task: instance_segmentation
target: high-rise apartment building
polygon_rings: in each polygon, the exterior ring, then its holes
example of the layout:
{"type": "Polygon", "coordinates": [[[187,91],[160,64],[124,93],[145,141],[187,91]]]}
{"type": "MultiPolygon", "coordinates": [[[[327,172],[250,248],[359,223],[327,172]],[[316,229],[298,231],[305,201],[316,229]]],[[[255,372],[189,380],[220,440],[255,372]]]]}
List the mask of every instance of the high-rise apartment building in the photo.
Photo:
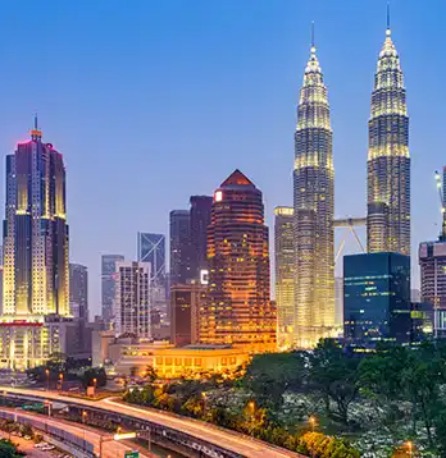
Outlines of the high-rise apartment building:
{"type": "Polygon", "coordinates": [[[191,263],[191,227],[190,212],[187,210],[174,210],[170,212],[170,285],[183,284],[193,278],[191,263]]]}
{"type": "Polygon", "coordinates": [[[208,299],[201,312],[200,339],[203,343],[240,345],[255,351],[267,351],[276,349],[276,310],[270,299],[270,282],[268,228],[264,223],[264,209],[261,191],[240,171],[236,170],[227,178],[215,192],[211,216],[211,223],[208,228],[208,242],[207,249],[209,269],[208,299]]]}
{"type": "Polygon", "coordinates": [[[51,351],[55,351],[54,343],[57,339],[49,341],[51,332],[45,323],[53,317],[68,317],[70,313],[69,302],[69,272],[68,259],[69,247],[68,226],[66,220],[66,192],[65,169],[62,155],[51,144],[42,142],[42,132],[38,129],[36,117],[34,128],[31,132],[31,139],[18,144],[15,153],[6,156],[6,200],[3,230],[4,263],[3,272],[3,307],[0,326],[0,353],[2,357],[2,365],[12,368],[23,369],[43,363],[51,351]]]}
{"type": "Polygon", "coordinates": [[[118,335],[127,334],[132,334],[141,339],[151,339],[151,331],[150,276],[150,264],[143,262],[134,262],[118,261],[116,264],[115,314],[115,329],[118,335]]]}
{"type": "Polygon", "coordinates": [[[170,294],[170,311],[171,315],[170,319],[171,327],[171,342],[177,346],[182,346],[196,344],[199,340],[200,314],[200,309],[205,305],[206,293],[207,288],[203,285],[197,282],[193,282],[185,285],[173,285],[170,294]]]}
{"type": "Polygon", "coordinates": [[[71,263],[69,264],[70,278],[70,305],[71,313],[74,318],[78,318],[88,322],[88,270],[86,266],[78,264],[71,263]]]}
{"type": "Polygon", "coordinates": [[[368,207],[367,228],[368,252],[382,252],[387,251],[410,255],[410,161],[408,144],[409,140],[409,121],[406,102],[406,92],[399,57],[391,37],[391,30],[388,24],[385,41],[379,56],[371,103],[371,116],[369,122],[368,181],[368,207]]]}
{"type": "Polygon", "coordinates": [[[203,270],[207,270],[207,229],[210,223],[211,217],[211,210],[213,200],[211,196],[191,196],[190,201],[190,216],[191,252],[191,272],[195,280],[200,280],[200,274],[203,270]]]}
{"type": "Polygon", "coordinates": [[[311,49],[310,57],[306,67],[297,110],[297,126],[295,135],[294,190],[294,214],[296,266],[295,301],[297,309],[296,318],[296,327],[297,345],[302,348],[310,348],[316,345],[319,339],[331,335],[334,322],[334,230],[333,226],[334,210],[334,174],[332,148],[332,133],[327,91],[313,42],[311,49]]]}
{"type": "Polygon", "coordinates": [[[274,239],[275,243],[275,290],[278,321],[278,334],[277,336],[279,348],[292,348],[296,343],[296,333],[295,335],[296,323],[295,290],[295,262],[294,237],[294,208],[281,206],[274,209],[275,217],[274,239]]]}
{"type": "Polygon", "coordinates": [[[372,346],[379,341],[386,341],[407,342],[410,338],[411,330],[410,273],[410,257],[396,253],[382,252],[344,256],[344,337],[347,343],[354,345],[372,346]]]}
{"type": "Polygon", "coordinates": [[[109,254],[107,255],[102,255],[101,260],[101,283],[102,305],[102,317],[106,325],[109,326],[114,315],[115,292],[116,284],[116,264],[125,260],[123,255],[109,254]]]}

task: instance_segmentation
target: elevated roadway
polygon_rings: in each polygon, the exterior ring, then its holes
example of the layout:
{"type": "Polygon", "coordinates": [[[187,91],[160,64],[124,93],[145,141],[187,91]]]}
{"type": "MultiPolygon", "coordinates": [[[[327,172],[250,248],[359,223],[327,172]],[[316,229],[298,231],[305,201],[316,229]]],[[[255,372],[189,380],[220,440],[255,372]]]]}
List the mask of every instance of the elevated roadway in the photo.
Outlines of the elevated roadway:
{"type": "MultiPolygon", "coordinates": [[[[150,427],[156,426],[164,428],[163,434],[174,432],[181,437],[185,435],[190,439],[186,442],[192,449],[200,452],[194,456],[217,458],[305,458],[304,456],[269,444],[235,432],[214,426],[200,421],[188,419],[175,415],[158,411],[153,409],[141,408],[123,403],[111,398],[96,401],[76,398],[49,391],[41,391],[0,386],[0,395],[13,397],[18,396],[24,399],[42,399],[66,404],[72,406],[100,411],[116,416],[122,420],[130,419],[142,425],[146,423],[150,427]]],[[[185,443],[183,438],[181,443],[185,443]]]]}

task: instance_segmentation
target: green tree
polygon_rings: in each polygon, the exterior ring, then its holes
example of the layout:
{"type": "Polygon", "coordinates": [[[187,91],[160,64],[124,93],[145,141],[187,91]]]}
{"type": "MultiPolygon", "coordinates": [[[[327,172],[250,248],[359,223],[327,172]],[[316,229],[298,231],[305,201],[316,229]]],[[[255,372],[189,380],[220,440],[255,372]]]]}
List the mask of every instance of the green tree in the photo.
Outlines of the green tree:
{"type": "Polygon", "coordinates": [[[352,401],[354,401],[358,395],[359,383],[358,359],[344,354],[343,350],[331,339],[321,340],[310,357],[309,384],[324,397],[327,412],[330,413],[329,403],[330,399],[336,403],[338,416],[341,421],[346,424],[348,420],[348,409],[352,401]]]}
{"type": "Polygon", "coordinates": [[[298,353],[280,353],[278,354],[270,354],[256,355],[246,369],[246,371],[243,381],[244,386],[254,393],[257,401],[260,405],[265,406],[271,404],[276,410],[283,404],[283,394],[288,390],[296,390],[300,388],[304,382],[306,370],[304,358],[298,353]]]}
{"type": "Polygon", "coordinates": [[[89,368],[85,370],[81,377],[81,380],[84,387],[92,386],[96,384],[97,387],[103,387],[107,384],[106,374],[104,368],[89,368]],[[96,383],[94,382],[96,379],[96,383]]]}
{"type": "Polygon", "coordinates": [[[16,446],[11,442],[8,440],[0,439],[0,457],[3,458],[18,458],[24,456],[24,454],[18,451],[16,446]]]}

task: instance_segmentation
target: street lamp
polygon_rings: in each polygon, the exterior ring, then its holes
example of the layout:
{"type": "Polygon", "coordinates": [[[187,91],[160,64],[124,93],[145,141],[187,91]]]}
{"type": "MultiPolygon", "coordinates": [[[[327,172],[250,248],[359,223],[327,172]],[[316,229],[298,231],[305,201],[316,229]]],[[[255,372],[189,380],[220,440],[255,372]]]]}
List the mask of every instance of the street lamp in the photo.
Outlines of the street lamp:
{"type": "Polygon", "coordinates": [[[316,431],[315,430],[316,422],[316,418],[314,416],[310,416],[308,422],[309,420],[309,423],[312,429],[312,432],[316,431]]]}
{"type": "Polygon", "coordinates": [[[92,383],[93,381],[94,391],[95,396],[96,394],[97,382],[97,378],[93,378],[92,383]]]}
{"type": "Polygon", "coordinates": [[[124,440],[129,439],[133,439],[137,437],[137,433],[136,432],[132,432],[124,433],[118,432],[111,436],[110,436],[104,439],[104,437],[102,434],[100,435],[99,450],[99,457],[97,458],[102,458],[103,454],[102,453],[103,446],[103,442],[116,441],[124,440]]]}
{"type": "Polygon", "coordinates": [[[47,367],[45,370],[45,373],[47,381],[47,389],[49,392],[50,378],[50,371],[47,367]]]}
{"type": "Polygon", "coordinates": [[[62,391],[63,391],[63,387],[64,375],[63,373],[59,373],[60,389],[62,391]]]}
{"type": "Polygon", "coordinates": [[[86,424],[84,423],[86,423],[86,419],[88,415],[87,412],[88,411],[83,410],[82,413],[82,423],[86,424]]]}
{"type": "Polygon", "coordinates": [[[409,458],[412,458],[413,454],[413,445],[412,441],[407,441],[406,444],[409,454],[409,458]]]}

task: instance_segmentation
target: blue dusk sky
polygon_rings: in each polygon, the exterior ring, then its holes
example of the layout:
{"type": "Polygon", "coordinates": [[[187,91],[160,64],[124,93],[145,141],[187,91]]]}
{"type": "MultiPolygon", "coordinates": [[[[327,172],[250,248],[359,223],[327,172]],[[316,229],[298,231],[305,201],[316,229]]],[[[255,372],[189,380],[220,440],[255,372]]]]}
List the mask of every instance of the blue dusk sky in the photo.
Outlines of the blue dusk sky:
{"type": "MultiPolygon", "coordinates": [[[[52,142],[64,155],[68,180],[68,213],[71,235],[71,261],[86,264],[90,272],[90,309],[94,314],[100,311],[100,254],[121,253],[130,259],[136,256],[136,231],[168,233],[169,210],[186,208],[191,194],[210,194],[236,168],[240,168],[263,191],[268,224],[273,231],[273,207],[292,204],[293,133],[295,128],[298,94],[309,53],[311,20],[315,21],[318,53],[328,87],[334,134],[336,216],[365,215],[366,191],[367,125],[376,60],[385,36],[387,0],[204,0],[200,1],[150,0],[29,0],[3,1],[0,10],[0,150],[5,155],[13,151],[18,140],[27,138],[34,111],[38,111],[45,141],[52,142]]],[[[395,0],[391,2],[393,38],[400,54],[407,88],[411,130],[410,147],[412,159],[412,247],[415,283],[417,279],[417,246],[420,241],[434,239],[440,230],[439,203],[432,174],[446,164],[446,96],[445,85],[446,1],[395,0]]],[[[358,249],[349,238],[346,253],[358,249]]],[[[4,177],[4,159],[0,161],[0,177],[4,177]]],[[[0,193],[0,202],[4,202],[4,178],[0,193]]]]}

